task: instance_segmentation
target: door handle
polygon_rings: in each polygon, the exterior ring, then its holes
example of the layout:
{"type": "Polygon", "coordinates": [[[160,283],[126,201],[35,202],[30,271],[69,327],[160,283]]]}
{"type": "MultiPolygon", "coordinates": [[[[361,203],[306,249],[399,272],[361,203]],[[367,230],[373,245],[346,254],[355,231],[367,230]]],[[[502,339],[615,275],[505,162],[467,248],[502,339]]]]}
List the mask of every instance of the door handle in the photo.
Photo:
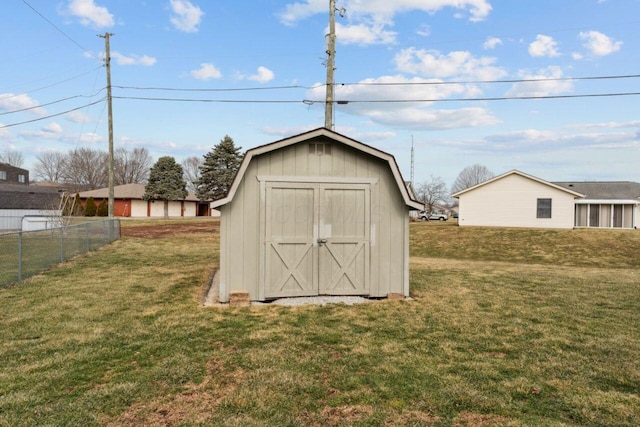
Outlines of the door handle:
{"type": "Polygon", "coordinates": [[[328,239],[324,238],[319,238],[318,237],[317,242],[321,244],[327,243],[328,239]]]}

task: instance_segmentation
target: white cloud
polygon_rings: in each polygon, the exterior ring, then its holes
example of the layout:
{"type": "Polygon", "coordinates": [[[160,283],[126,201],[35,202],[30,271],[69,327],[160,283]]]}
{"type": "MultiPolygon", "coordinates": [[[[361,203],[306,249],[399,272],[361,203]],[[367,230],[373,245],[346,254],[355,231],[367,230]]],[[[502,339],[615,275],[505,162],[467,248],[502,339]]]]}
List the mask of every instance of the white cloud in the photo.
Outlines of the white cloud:
{"type": "MultiPolygon", "coordinates": [[[[362,80],[359,85],[337,86],[334,95],[337,101],[349,101],[349,104],[338,104],[336,108],[343,113],[365,117],[375,123],[396,128],[404,128],[420,130],[461,128],[491,125],[498,123],[497,119],[485,108],[465,108],[457,110],[440,110],[432,108],[435,101],[448,98],[453,95],[466,94],[475,89],[462,84],[433,85],[442,80],[415,77],[411,78],[397,75],[362,80]]],[[[325,99],[324,87],[320,86],[308,92],[307,97],[320,103],[325,99]]]]}
{"type": "Polygon", "coordinates": [[[0,110],[9,112],[29,109],[28,111],[33,114],[41,116],[46,115],[45,109],[38,107],[39,103],[26,94],[17,94],[8,93],[4,94],[0,94],[0,110]]]}
{"type": "MultiPolygon", "coordinates": [[[[340,6],[347,10],[346,18],[350,21],[349,26],[354,26],[358,33],[369,33],[389,36],[383,27],[393,25],[393,18],[397,14],[415,11],[421,11],[429,14],[433,14],[447,8],[453,8],[457,10],[456,17],[467,17],[471,22],[483,21],[493,9],[488,0],[396,0],[392,1],[386,0],[342,0],[340,6]],[[361,27],[371,27],[368,31],[361,27]]],[[[324,0],[302,0],[297,2],[287,4],[282,12],[277,15],[283,25],[293,25],[316,14],[328,14],[328,2],[324,0]]],[[[374,38],[377,43],[388,37],[374,38]]]]}
{"type": "Polygon", "coordinates": [[[151,57],[147,55],[140,56],[134,54],[126,56],[114,50],[111,54],[113,58],[115,58],[118,65],[135,65],[152,66],[157,62],[156,58],[151,57]]]}
{"type": "Polygon", "coordinates": [[[474,127],[486,126],[498,124],[500,121],[487,110],[483,108],[473,107],[475,108],[465,108],[453,110],[443,110],[420,108],[404,108],[393,111],[379,110],[369,112],[368,117],[374,122],[395,128],[421,130],[441,130],[474,127]]]}
{"type": "Polygon", "coordinates": [[[640,120],[632,120],[634,121],[622,122],[615,122],[593,123],[567,126],[568,129],[592,129],[596,128],[605,129],[631,128],[640,128],[640,120]]]}
{"type": "Polygon", "coordinates": [[[284,10],[278,14],[281,22],[286,25],[292,25],[299,21],[319,13],[328,13],[328,3],[324,0],[305,0],[307,1],[288,4],[286,5],[284,10]]]}
{"type": "Polygon", "coordinates": [[[507,74],[504,69],[493,65],[497,60],[492,57],[474,57],[470,52],[464,51],[455,51],[444,55],[435,50],[420,50],[413,48],[409,48],[401,51],[395,56],[394,60],[398,69],[403,72],[412,74],[439,78],[452,77],[460,77],[477,79],[482,80],[493,80],[501,78],[507,74]]]}
{"type": "Polygon", "coordinates": [[[417,34],[423,37],[427,37],[427,36],[431,35],[431,27],[428,25],[424,24],[417,30],[417,34]]]}
{"type": "Polygon", "coordinates": [[[202,63],[200,68],[196,70],[191,71],[190,74],[193,77],[200,80],[207,80],[221,78],[222,76],[221,72],[211,63],[202,63]]]}
{"type": "Polygon", "coordinates": [[[384,29],[384,24],[380,23],[377,23],[370,25],[365,24],[351,25],[344,26],[339,23],[336,23],[336,37],[338,43],[345,44],[357,44],[361,45],[382,44],[390,44],[395,42],[397,33],[392,31],[388,31],[384,29]]]}
{"type": "Polygon", "coordinates": [[[198,27],[204,14],[204,12],[197,6],[186,0],[170,0],[171,9],[173,13],[170,19],[170,21],[176,29],[189,33],[198,31],[198,27]]]}
{"type": "Polygon", "coordinates": [[[482,144],[486,149],[499,150],[508,150],[514,152],[525,152],[547,150],[560,150],[578,147],[582,150],[591,149],[609,149],[639,147],[634,132],[586,133],[564,133],[557,130],[548,130],[526,129],[517,131],[496,134],[485,137],[482,144]]]}
{"type": "Polygon", "coordinates": [[[534,42],[530,43],[529,48],[529,54],[534,57],[556,57],[560,55],[560,54],[557,48],[557,42],[554,41],[552,37],[538,34],[534,42]]]}
{"type": "Polygon", "coordinates": [[[113,16],[106,7],[96,5],[93,0],[71,0],[68,5],[67,12],[72,15],[80,19],[81,24],[85,26],[97,28],[106,28],[114,26],[114,20],[113,16]]]}
{"type": "Polygon", "coordinates": [[[248,80],[256,81],[260,83],[265,83],[271,81],[275,77],[274,72],[263,66],[260,66],[258,69],[256,74],[247,77],[248,80]]]}
{"type": "Polygon", "coordinates": [[[74,123],[83,123],[88,122],[92,120],[90,116],[87,114],[81,111],[77,110],[78,111],[73,111],[66,114],[65,117],[68,121],[70,121],[74,123]]]}
{"type": "Polygon", "coordinates": [[[536,81],[515,83],[512,87],[506,94],[506,96],[513,97],[534,97],[551,96],[573,91],[573,83],[569,80],[553,80],[563,78],[563,72],[561,68],[556,66],[550,66],[533,74],[526,71],[519,71],[520,78],[524,80],[540,80],[536,81]]]}
{"type": "Polygon", "coordinates": [[[599,56],[606,56],[621,49],[623,43],[619,41],[615,42],[609,37],[606,35],[597,31],[589,31],[585,32],[580,32],[578,37],[585,42],[583,45],[592,55],[599,56]]]}
{"type": "Polygon", "coordinates": [[[60,134],[63,132],[63,128],[57,123],[53,122],[41,128],[43,132],[53,134],[60,134]]]}
{"type": "Polygon", "coordinates": [[[503,43],[501,39],[497,37],[491,37],[487,39],[483,45],[484,50],[490,50],[495,49],[498,45],[502,45],[503,43]]]}

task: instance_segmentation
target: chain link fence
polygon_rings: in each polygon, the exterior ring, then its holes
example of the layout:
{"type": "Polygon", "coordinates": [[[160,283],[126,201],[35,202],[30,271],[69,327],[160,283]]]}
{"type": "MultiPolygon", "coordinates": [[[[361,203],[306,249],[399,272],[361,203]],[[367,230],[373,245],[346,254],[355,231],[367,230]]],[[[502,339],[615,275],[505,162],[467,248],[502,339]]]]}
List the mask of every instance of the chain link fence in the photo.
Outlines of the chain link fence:
{"type": "Polygon", "coordinates": [[[106,219],[108,220],[95,221],[38,231],[24,231],[0,234],[0,287],[5,287],[42,272],[66,260],[96,249],[118,239],[120,235],[120,219],[106,219]]]}

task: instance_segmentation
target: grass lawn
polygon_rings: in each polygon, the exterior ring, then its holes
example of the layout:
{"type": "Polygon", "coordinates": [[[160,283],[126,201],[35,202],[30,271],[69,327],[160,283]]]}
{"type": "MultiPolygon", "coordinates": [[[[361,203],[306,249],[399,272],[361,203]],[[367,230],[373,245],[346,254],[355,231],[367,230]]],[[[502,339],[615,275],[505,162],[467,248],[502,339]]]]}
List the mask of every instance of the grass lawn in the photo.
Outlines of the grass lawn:
{"type": "Polygon", "coordinates": [[[569,230],[565,231],[461,228],[448,223],[412,223],[411,300],[378,302],[354,306],[341,305],[288,307],[264,305],[247,308],[206,308],[199,305],[210,272],[218,263],[217,220],[206,220],[203,225],[182,232],[147,235],[139,230],[161,224],[169,230],[176,222],[122,221],[123,239],[0,293],[0,426],[44,425],[171,426],[213,425],[236,426],[414,425],[423,426],[638,426],[640,418],[640,231],[569,230]],[[126,237],[128,227],[136,228],[135,237],[126,237]]]}

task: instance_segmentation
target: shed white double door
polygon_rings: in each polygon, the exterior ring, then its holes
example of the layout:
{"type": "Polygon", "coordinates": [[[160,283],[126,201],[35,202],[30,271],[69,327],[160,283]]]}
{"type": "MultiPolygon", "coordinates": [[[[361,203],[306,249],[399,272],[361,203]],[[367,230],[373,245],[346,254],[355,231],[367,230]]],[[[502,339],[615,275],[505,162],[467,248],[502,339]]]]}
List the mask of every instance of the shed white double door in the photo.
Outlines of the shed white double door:
{"type": "Polygon", "coordinates": [[[338,295],[369,295],[369,270],[371,217],[370,208],[370,184],[358,184],[284,182],[265,182],[264,213],[264,265],[262,269],[263,286],[265,299],[289,296],[338,295]]]}

